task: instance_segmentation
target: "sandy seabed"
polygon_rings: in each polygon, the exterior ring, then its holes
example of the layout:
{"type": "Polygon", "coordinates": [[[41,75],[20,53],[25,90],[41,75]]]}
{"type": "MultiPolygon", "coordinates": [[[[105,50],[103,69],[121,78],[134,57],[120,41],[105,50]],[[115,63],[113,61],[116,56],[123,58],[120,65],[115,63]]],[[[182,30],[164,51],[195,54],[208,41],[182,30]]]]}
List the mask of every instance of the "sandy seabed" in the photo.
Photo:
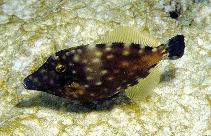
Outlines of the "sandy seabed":
{"type": "Polygon", "coordinates": [[[119,136],[160,135],[188,135],[196,136],[211,135],[210,105],[211,83],[211,50],[211,3],[205,0],[201,1],[183,0],[179,1],[173,0],[155,0],[150,2],[125,0],[119,1],[110,0],[105,2],[100,0],[85,1],[59,0],[50,0],[46,1],[42,0],[0,0],[0,135],[44,135],[48,136],[61,135],[83,136],[84,135],[95,136],[100,135],[119,136]],[[163,41],[165,41],[176,34],[181,34],[185,35],[186,48],[184,56],[180,59],[174,61],[162,60],[162,79],[160,84],[147,99],[136,103],[131,102],[123,93],[116,97],[110,100],[102,102],[95,102],[93,105],[85,106],[76,101],[70,101],[47,94],[34,91],[29,91],[24,89],[22,84],[23,78],[32,72],[41,65],[50,54],[65,48],[93,42],[105,33],[118,26],[134,26],[141,29],[145,25],[146,21],[151,35],[163,41]],[[178,18],[171,18],[168,12],[174,12],[178,14],[178,18]]]}

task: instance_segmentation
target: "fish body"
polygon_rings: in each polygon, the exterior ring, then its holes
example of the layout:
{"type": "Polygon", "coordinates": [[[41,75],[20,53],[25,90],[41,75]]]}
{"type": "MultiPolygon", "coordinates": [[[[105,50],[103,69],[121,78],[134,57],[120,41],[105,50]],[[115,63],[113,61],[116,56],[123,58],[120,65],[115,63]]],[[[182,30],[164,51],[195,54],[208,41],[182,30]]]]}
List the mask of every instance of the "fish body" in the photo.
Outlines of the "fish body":
{"type": "Polygon", "coordinates": [[[25,89],[42,91],[55,95],[73,100],[75,99],[83,101],[87,101],[98,100],[106,99],[113,96],[121,91],[126,89],[130,86],[136,85],[140,79],[145,79],[149,75],[151,70],[164,58],[176,59],[181,57],[184,52],[184,36],[178,35],[173,38],[169,40],[167,44],[162,44],[156,47],[152,47],[149,45],[144,45],[140,43],[130,42],[132,43],[115,41],[111,43],[101,43],[93,45],[82,45],[80,46],[62,50],[49,57],[45,63],[36,71],[24,79],[24,85],[25,89]]]}

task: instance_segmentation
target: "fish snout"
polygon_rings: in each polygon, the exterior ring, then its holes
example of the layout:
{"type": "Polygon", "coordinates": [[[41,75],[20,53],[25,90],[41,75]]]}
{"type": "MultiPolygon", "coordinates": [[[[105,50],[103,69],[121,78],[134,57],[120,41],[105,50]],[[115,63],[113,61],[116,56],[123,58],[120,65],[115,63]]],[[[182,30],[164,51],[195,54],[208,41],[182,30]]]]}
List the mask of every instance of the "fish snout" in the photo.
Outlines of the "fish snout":
{"type": "Polygon", "coordinates": [[[33,81],[30,77],[31,76],[29,76],[25,78],[23,82],[23,84],[24,88],[30,90],[34,90],[35,89],[35,85],[33,81]]]}

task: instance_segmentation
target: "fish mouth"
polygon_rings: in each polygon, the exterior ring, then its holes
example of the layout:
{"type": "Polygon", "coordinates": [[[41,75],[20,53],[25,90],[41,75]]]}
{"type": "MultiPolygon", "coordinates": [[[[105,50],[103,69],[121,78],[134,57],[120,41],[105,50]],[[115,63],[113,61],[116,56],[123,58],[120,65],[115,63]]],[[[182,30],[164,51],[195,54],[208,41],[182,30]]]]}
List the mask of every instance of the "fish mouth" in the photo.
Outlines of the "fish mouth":
{"type": "Polygon", "coordinates": [[[23,85],[25,89],[30,90],[36,90],[36,88],[33,82],[30,78],[29,76],[27,77],[23,80],[23,85]]]}

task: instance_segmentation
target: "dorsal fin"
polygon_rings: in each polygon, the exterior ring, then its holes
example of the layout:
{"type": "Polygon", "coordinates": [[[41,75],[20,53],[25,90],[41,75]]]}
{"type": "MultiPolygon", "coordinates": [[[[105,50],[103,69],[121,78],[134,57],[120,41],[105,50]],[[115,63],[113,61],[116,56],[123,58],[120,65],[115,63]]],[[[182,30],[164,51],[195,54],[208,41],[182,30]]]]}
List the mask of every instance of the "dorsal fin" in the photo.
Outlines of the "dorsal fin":
{"type": "Polygon", "coordinates": [[[144,99],[149,95],[151,94],[153,89],[158,85],[160,81],[161,69],[161,64],[157,64],[157,66],[156,66],[150,70],[150,74],[145,78],[140,80],[138,84],[128,88],[125,91],[126,95],[132,100],[136,102],[137,101],[143,100],[144,99]]]}
{"type": "Polygon", "coordinates": [[[140,44],[144,46],[148,46],[155,47],[159,46],[160,44],[159,40],[151,36],[150,35],[145,29],[141,30],[137,28],[133,27],[129,27],[122,26],[118,27],[112,31],[107,33],[100,38],[100,39],[95,42],[98,43],[105,43],[122,42],[127,44],[133,43],[140,44]]]}

